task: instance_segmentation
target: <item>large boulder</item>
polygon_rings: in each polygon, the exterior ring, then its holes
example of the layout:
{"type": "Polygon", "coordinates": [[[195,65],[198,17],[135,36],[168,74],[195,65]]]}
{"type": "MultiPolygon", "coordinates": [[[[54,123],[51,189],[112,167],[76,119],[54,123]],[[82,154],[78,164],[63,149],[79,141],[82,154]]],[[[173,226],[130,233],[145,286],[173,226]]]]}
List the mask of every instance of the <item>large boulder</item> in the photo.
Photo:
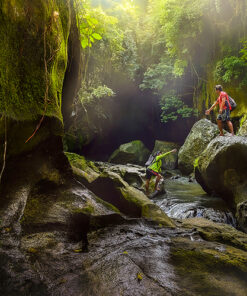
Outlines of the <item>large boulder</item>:
{"type": "Polygon", "coordinates": [[[213,138],[215,138],[219,132],[217,126],[210,121],[206,119],[202,119],[196,123],[192,128],[189,134],[186,139],[184,144],[179,151],[178,158],[178,167],[183,174],[188,175],[193,172],[194,168],[194,162],[201,154],[213,138]]]}
{"type": "MultiPolygon", "coordinates": [[[[157,140],[156,139],[154,148],[152,152],[153,153],[160,151],[163,153],[170,151],[174,149],[175,149],[179,150],[180,146],[178,144],[171,142],[161,141],[157,140]]],[[[178,157],[178,153],[172,153],[162,159],[162,168],[164,169],[168,169],[172,170],[177,168],[178,157]]]]}
{"type": "Polygon", "coordinates": [[[66,152],[65,153],[72,167],[73,173],[76,175],[80,176],[86,183],[85,185],[87,185],[92,182],[99,177],[99,176],[101,172],[95,165],[92,161],[89,161],[85,159],[86,158],[82,156],[74,153],[66,152]]]}
{"type": "MultiPolygon", "coordinates": [[[[67,65],[67,47],[71,21],[70,12],[70,5],[69,1],[57,1],[55,4],[53,0],[41,1],[29,1],[25,0],[15,1],[2,0],[0,10],[0,38],[2,41],[0,45],[0,68],[4,70],[1,72],[0,81],[1,88],[0,97],[0,113],[5,115],[0,119],[0,146],[2,147],[7,134],[7,144],[8,148],[6,154],[7,158],[24,152],[31,151],[42,142],[55,136],[61,136],[63,132],[61,105],[61,99],[63,87],[63,82],[67,65]],[[30,141],[25,141],[34,134],[30,141]]],[[[0,163],[3,158],[3,149],[0,149],[0,163]]]]}
{"type": "Polygon", "coordinates": [[[141,187],[143,184],[142,176],[137,173],[138,167],[131,173],[126,172],[126,169],[120,166],[104,165],[100,162],[97,168],[93,162],[88,161],[82,156],[71,153],[66,153],[67,156],[71,163],[73,171],[77,178],[93,192],[97,196],[101,199],[111,204],[124,214],[130,217],[142,217],[162,225],[172,227],[176,224],[156,205],[140,190],[130,185],[125,181],[123,180],[122,176],[131,183],[134,182],[138,188],[137,182],[141,187]]]}
{"type": "Polygon", "coordinates": [[[138,140],[129,143],[123,144],[116,150],[112,154],[109,159],[109,162],[119,164],[124,164],[131,163],[135,164],[144,165],[147,160],[149,156],[150,152],[142,142],[138,140]]]}
{"type": "MultiPolygon", "coordinates": [[[[0,295],[7,295],[87,295],[193,295],[244,295],[247,288],[246,278],[247,268],[247,235],[228,225],[215,223],[201,218],[183,220],[173,228],[161,226],[173,226],[170,219],[141,192],[130,186],[106,164],[103,172],[103,165],[97,167],[97,174],[88,179],[85,174],[79,174],[76,181],[72,178],[66,181],[66,176],[59,174],[59,165],[65,167],[65,162],[58,164],[60,157],[51,163],[46,153],[42,152],[43,157],[27,156],[23,161],[26,165],[26,169],[20,169],[24,166],[13,164],[12,168],[16,173],[9,183],[16,192],[12,199],[9,195],[1,195],[0,222],[0,295]],[[77,181],[83,178],[105,200],[110,199],[124,210],[128,218],[122,216],[114,206],[101,200],[77,181]],[[137,214],[145,219],[130,219],[137,214]],[[25,186],[23,180],[33,181],[25,186]],[[127,208],[128,202],[131,207],[127,208]]],[[[96,166],[82,158],[78,163],[78,170],[91,174],[96,166]],[[87,169],[87,162],[90,166],[90,170],[87,169]]],[[[76,156],[70,157],[76,165],[76,156]]]]}
{"type": "Polygon", "coordinates": [[[143,189],[144,187],[145,182],[146,168],[142,166],[130,164],[123,165],[121,164],[115,164],[99,162],[94,163],[101,172],[106,171],[110,171],[116,173],[121,176],[121,178],[131,186],[132,186],[138,189],[143,189]]]}
{"type": "Polygon", "coordinates": [[[201,155],[195,168],[195,177],[205,191],[212,194],[214,192],[230,203],[235,207],[241,202],[247,200],[247,138],[235,136],[233,137],[217,137],[210,143],[201,155]]]}
{"type": "MultiPolygon", "coordinates": [[[[247,266],[247,235],[226,225],[221,225],[202,219],[191,219],[180,228],[175,229],[163,228],[138,221],[99,229],[88,234],[89,246],[87,253],[77,253],[79,243],[72,242],[57,231],[35,232],[21,237],[21,255],[16,253],[10,254],[7,260],[2,260],[1,265],[4,271],[1,276],[2,295],[70,295],[124,295],[148,295],[152,296],[171,295],[192,295],[196,296],[229,295],[241,296],[246,295],[247,284],[246,280],[247,266]]],[[[7,248],[5,244],[0,246],[1,256],[7,248]]]]}
{"type": "Polygon", "coordinates": [[[91,191],[95,193],[98,197],[113,205],[126,215],[132,217],[142,217],[162,225],[170,227],[174,227],[174,222],[156,205],[141,191],[131,186],[126,182],[117,174],[109,171],[103,173],[95,180],[91,183],[89,187],[91,191]]]}

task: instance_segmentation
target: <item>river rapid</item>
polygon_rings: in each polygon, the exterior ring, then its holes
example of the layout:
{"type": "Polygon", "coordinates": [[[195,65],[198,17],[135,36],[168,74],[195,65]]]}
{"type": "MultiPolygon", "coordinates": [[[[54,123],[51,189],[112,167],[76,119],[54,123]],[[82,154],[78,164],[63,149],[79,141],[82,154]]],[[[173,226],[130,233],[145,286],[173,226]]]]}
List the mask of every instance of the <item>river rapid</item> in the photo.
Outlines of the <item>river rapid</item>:
{"type": "Polygon", "coordinates": [[[232,213],[227,205],[224,200],[216,196],[210,196],[204,192],[200,185],[195,181],[191,182],[189,178],[183,177],[176,177],[178,178],[165,179],[165,187],[166,193],[156,197],[151,200],[158,205],[169,217],[177,219],[183,219],[195,217],[202,217],[213,221],[219,223],[224,223],[229,224],[236,227],[236,221],[232,213]]]}

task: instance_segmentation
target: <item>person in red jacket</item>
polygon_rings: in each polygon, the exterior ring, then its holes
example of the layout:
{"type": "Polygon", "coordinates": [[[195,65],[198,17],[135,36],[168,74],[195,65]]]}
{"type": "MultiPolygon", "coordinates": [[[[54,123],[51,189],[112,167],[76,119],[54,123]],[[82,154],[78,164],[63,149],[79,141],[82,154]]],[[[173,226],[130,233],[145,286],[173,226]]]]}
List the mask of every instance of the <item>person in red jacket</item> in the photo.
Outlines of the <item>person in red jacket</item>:
{"type": "Polygon", "coordinates": [[[219,113],[217,117],[217,121],[218,127],[220,131],[220,136],[224,136],[223,131],[223,123],[221,122],[226,122],[232,136],[234,135],[233,127],[232,123],[230,119],[230,115],[231,107],[228,96],[226,92],[223,92],[223,89],[221,85],[216,85],[215,89],[217,94],[218,94],[218,98],[214,103],[205,113],[207,115],[209,115],[212,109],[217,105],[219,105],[219,113]]]}

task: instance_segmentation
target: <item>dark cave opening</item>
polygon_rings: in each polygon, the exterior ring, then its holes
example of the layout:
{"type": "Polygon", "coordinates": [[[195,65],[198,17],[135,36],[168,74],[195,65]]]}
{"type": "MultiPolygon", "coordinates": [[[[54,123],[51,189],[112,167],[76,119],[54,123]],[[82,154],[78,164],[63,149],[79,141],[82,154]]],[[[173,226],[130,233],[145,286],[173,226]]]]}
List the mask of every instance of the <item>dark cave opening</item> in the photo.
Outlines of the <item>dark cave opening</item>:
{"type": "Polygon", "coordinates": [[[160,121],[160,107],[157,98],[149,96],[137,89],[135,89],[132,93],[127,96],[125,94],[118,97],[115,102],[112,124],[108,127],[106,132],[104,132],[93,139],[89,144],[84,146],[79,153],[84,155],[90,159],[106,161],[116,148],[117,149],[122,144],[137,140],[141,140],[151,152],[154,147],[155,140],[174,142],[182,145],[191,128],[195,122],[195,119],[180,119],[165,124],[160,121]]]}

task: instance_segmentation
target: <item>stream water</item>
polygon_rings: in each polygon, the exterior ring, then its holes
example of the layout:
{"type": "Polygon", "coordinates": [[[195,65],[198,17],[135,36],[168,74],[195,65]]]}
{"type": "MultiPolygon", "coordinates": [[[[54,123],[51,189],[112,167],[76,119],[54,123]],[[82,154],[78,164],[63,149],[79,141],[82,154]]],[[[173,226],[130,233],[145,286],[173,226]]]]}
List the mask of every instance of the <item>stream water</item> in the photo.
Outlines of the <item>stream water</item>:
{"type": "Polygon", "coordinates": [[[177,179],[170,179],[165,181],[166,194],[161,195],[156,197],[152,199],[169,217],[173,218],[182,219],[194,217],[203,217],[212,221],[220,223],[226,223],[236,227],[236,222],[234,216],[226,204],[222,199],[215,196],[210,196],[204,192],[198,183],[194,182],[189,182],[188,179],[189,178],[181,177],[177,179]]]}

